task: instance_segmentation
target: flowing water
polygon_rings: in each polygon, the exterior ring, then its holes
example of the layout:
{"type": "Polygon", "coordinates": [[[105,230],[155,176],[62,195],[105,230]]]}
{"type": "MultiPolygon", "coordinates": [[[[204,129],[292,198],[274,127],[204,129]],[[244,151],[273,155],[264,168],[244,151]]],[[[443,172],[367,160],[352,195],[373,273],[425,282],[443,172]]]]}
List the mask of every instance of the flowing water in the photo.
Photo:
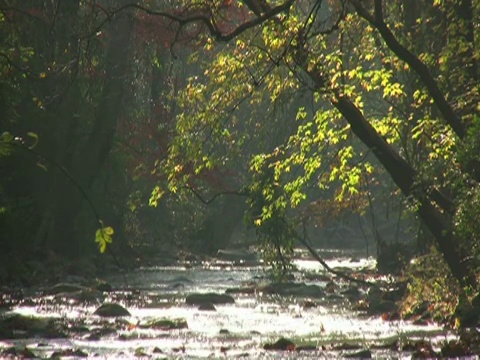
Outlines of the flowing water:
{"type": "MultiPolygon", "coordinates": [[[[438,344],[453,337],[437,325],[416,325],[407,321],[385,321],[378,317],[369,317],[353,309],[349,301],[337,295],[327,295],[313,301],[315,306],[305,306],[305,299],[261,294],[234,294],[235,304],[215,305],[217,311],[203,311],[185,304],[185,296],[190,293],[224,293],[226,289],[244,286],[248,283],[266,281],[264,269],[260,266],[233,265],[227,262],[212,262],[195,265],[142,268],[126,275],[130,289],[110,293],[103,301],[122,303],[132,315],[121,320],[104,320],[93,314],[99,303],[79,304],[73,301],[58,304],[45,297],[32,304],[18,306],[10,310],[15,313],[60,317],[71,320],[82,319],[82,324],[88,329],[87,333],[65,339],[21,339],[0,341],[0,347],[27,345],[39,357],[47,357],[60,349],[80,349],[90,357],[97,359],[147,358],[158,359],[246,358],[261,359],[300,359],[339,358],[356,350],[348,350],[348,344],[371,350],[372,358],[385,359],[409,359],[411,354],[373,345],[425,338],[438,344]],[[144,329],[135,325],[140,322],[160,318],[184,318],[189,328],[174,330],[144,329]],[[265,343],[274,342],[281,337],[289,338],[298,345],[311,346],[303,351],[267,351],[262,348],[265,343]],[[90,333],[105,326],[106,322],[117,329],[95,338],[90,333]]],[[[328,281],[321,266],[298,251],[296,278],[304,283],[326,286],[328,281]],[[316,274],[315,280],[306,280],[305,272],[316,274]]],[[[374,267],[375,263],[373,259],[343,252],[327,253],[329,266],[355,270],[374,267]]],[[[122,276],[116,275],[107,280],[115,287],[121,288],[123,283],[122,276]]]]}

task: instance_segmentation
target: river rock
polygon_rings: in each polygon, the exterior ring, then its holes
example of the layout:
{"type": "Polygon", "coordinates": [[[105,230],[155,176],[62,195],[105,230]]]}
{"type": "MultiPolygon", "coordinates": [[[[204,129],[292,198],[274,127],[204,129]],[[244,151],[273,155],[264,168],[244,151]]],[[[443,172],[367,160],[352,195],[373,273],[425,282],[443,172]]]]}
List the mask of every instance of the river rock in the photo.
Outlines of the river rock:
{"type": "Polygon", "coordinates": [[[361,350],[356,352],[344,354],[342,354],[342,357],[346,358],[363,359],[370,359],[372,358],[372,354],[370,350],[368,349],[364,349],[366,350],[361,350]]]}
{"type": "Polygon", "coordinates": [[[65,349],[60,351],[56,351],[52,354],[50,358],[53,359],[59,359],[64,357],[73,358],[84,358],[88,357],[88,354],[83,351],[79,349],[65,349]]]}
{"type": "Polygon", "coordinates": [[[4,349],[0,354],[3,357],[10,359],[30,359],[37,358],[37,357],[31,350],[26,347],[22,348],[23,349],[18,349],[15,347],[11,347],[4,349]]]}
{"type": "Polygon", "coordinates": [[[301,345],[296,347],[295,350],[300,352],[301,351],[307,352],[308,351],[315,351],[317,350],[317,346],[312,344],[313,345],[308,345],[309,344],[305,345],[301,345]]]}
{"type": "Polygon", "coordinates": [[[104,299],[103,293],[94,289],[87,288],[82,290],[71,292],[65,292],[59,293],[55,295],[55,299],[66,299],[73,300],[77,302],[96,302],[104,299]]]}
{"type": "Polygon", "coordinates": [[[465,358],[473,355],[469,348],[466,344],[456,340],[450,340],[450,341],[442,346],[441,350],[441,354],[442,358],[465,358]]]}
{"type": "Polygon", "coordinates": [[[204,303],[206,304],[201,304],[198,308],[198,310],[203,311],[216,311],[216,310],[215,306],[211,303],[204,303]]]}
{"type": "Polygon", "coordinates": [[[255,293],[257,290],[257,288],[253,286],[248,286],[246,287],[229,288],[224,291],[228,294],[255,294],[255,293]]]}
{"type": "Polygon", "coordinates": [[[309,299],[305,299],[302,303],[302,307],[305,309],[309,309],[317,307],[319,305],[316,302],[309,299]]]}
{"type": "Polygon", "coordinates": [[[40,317],[26,316],[18,314],[14,314],[0,319],[0,338],[9,339],[35,337],[54,338],[66,338],[65,330],[65,326],[56,318],[40,317]]]}
{"type": "Polygon", "coordinates": [[[184,276],[178,276],[166,282],[170,285],[169,286],[168,288],[172,290],[177,290],[185,288],[186,285],[190,285],[193,284],[193,281],[184,276]]]}
{"type": "Polygon", "coordinates": [[[47,293],[51,295],[55,295],[63,293],[70,293],[82,291],[85,291],[92,290],[87,287],[81,285],[66,283],[58,283],[52,287],[47,290],[47,293]]]}
{"type": "Polygon", "coordinates": [[[303,283],[284,282],[282,283],[274,283],[266,286],[262,288],[262,292],[269,294],[276,294],[286,296],[293,296],[311,298],[321,298],[325,296],[324,290],[320,287],[316,285],[307,285],[303,283]]]}
{"type": "Polygon", "coordinates": [[[156,354],[163,353],[163,351],[158,347],[154,347],[154,350],[153,348],[152,353],[156,354]]]}
{"type": "Polygon", "coordinates": [[[104,292],[110,292],[114,289],[113,288],[109,283],[103,281],[99,281],[95,286],[95,288],[97,291],[104,292]]]}
{"type": "Polygon", "coordinates": [[[102,324],[102,326],[94,329],[83,337],[84,339],[92,341],[97,341],[101,339],[103,337],[115,334],[117,330],[114,325],[108,324],[102,324]]]}
{"type": "Polygon", "coordinates": [[[188,284],[193,284],[193,281],[188,278],[184,276],[178,276],[168,281],[168,283],[175,284],[179,283],[188,284]]]}
{"type": "Polygon", "coordinates": [[[131,315],[127,309],[120,305],[115,303],[104,303],[93,313],[95,314],[104,317],[114,317],[127,316],[131,316],[131,315]]]}
{"type": "Polygon", "coordinates": [[[141,358],[148,357],[148,354],[146,353],[144,348],[142,347],[138,347],[140,348],[135,349],[134,356],[138,358],[141,357],[141,358]]]}
{"type": "Polygon", "coordinates": [[[266,350],[283,350],[281,351],[291,350],[289,351],[295,350],[295,344],[290,340],[283,337],[279,339],[274,343],[269,343],[265,344],[263,348],[266,350]]]}
{"type": "Polygon", "coordinates": [[[225,261],[230,261],[238,263],[246,262],[249,263],[254,263],[258,262],[258,255],[254,252],[250,251],[246,249],[222,249],[218,251],[216,257],[217,259],[225,261]]]}
{"type": "Polygon", "coordinates": [[[236,302],[231,296],[226,294],[210,293],[194,293],[187,296],[185,301],[189,305],[193,305],[216,304],[230,304],[236,302]]]}
{"type": "Polygon", "coordinates": [[[341,294],[348,298],[348,299],[353,301],[359,299],[361,295],[360,290],[359,291],[358,287],[351,287],[347,289],[342,291],[341,290],[341,294]]]}
{"type": "Polygon", "coordinates": [[[188,328],[188,324],[186,320],[182,318],[174,319],[168,319],[163,318],[150,320],[139,324],[138,327],[144,329],[156,329],[165,330],[184,329],[188,328]]]}

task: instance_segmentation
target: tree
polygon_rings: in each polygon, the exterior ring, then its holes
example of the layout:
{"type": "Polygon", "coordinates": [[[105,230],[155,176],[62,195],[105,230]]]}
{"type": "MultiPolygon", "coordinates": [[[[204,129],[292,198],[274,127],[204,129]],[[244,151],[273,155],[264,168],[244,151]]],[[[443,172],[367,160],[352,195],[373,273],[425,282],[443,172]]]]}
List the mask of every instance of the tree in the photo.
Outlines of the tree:
{"type": "Polygon", "coordinates": [[[289,206],[295,207],[306,197],[305,190],[313,180],[324,187],[337,180],[343,183],[339,198],[357,193],[361,173],[372,173],[374,162],[360,161],[370,152],[385,169],[435,237],[437,246],[454,276],[464,285],[476,286],[472,265],[465,261],[469,250],[456,227],[456,217],[464,202],[475,196],[478,185],[477,168],[471,148],[477,131],[478,75],[476,60],[475,29],[476,7],[469,1],[430,1],[415,15],[411,9],[417,6],[412,2],[384,2],[379,0],[369,3],[353,1],[286,1],[274,6],[265,1],[231,2],[220,10],[220,3],[215,3],[206,15],[173,17],[179,25],[197,21],[205,26],[214,40],[232,41],[224,46],[219,57],[207,69],[204,77],[192,80],[185,90],[194,111],[181,116],[177,129],[186,149],[183,155],[200,173],[206,164],[214,164],[225,158],[205,149],[205,141],[234,144],[232,134],[237,131],[236,145],[244,139],[235,117],[241,99],[248,98],[250,106],[264,103],[259,99],[270,97],[273,103],[282,94],[310,93],[315,105],[310,113],[300,107],[297,131],[285,142],[253,158],[250,168],[262,178],[266,171],[270,173],[270,184],[262,184],[265,204],[259,224],[271,217],[274,211],[289,206]],[[432,29],[441,29],[445,35],[424,52],[415,53],[414,40],[432,38],[432,29]],[[325,172],[321,154],[328,147],[342,143],[336,159],[325,172]],[[219,25],[218,17],[227,12],[243,14],[225,32],[219,25]],[[348,143],[353,135],[364,144],[363,149],[354,148],[348,143]],[[201,102],[207,103],[202,112],[198,110],[201,102]],[[252,12],[245,15],[245,6],[252,12]]]}

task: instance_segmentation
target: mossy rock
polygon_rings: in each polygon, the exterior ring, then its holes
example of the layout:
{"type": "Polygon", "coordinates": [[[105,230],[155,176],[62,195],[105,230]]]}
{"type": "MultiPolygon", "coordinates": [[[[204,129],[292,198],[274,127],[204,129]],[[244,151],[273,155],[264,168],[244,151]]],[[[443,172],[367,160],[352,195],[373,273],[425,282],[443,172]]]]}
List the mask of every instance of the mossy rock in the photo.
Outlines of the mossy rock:
{"type": "Polygon", "coordinates": [[[122,306],[118,304],[112,303],[104,303],[93,313],[99,316],[106,317],[116,317],[127,316],[131,316],[131,315],[127,309],[126,309],[122,306]]]}
{"type": "Polygon", "coordinates": [[[236,301],[231,296],[226,294],[210,293],[195,293],[187,296],[185,300],[187,304],[192,305],[199,305],[197,306],[208,304],[212,304],[216,305],[221,304],[231,304],[236,301]]]}
{"type": "Polygon", "coordinates": [[[66,338],[65,330],[65,326],[61,324],[59,319],[54,318],[40,317],[26,316],[18,314],[15,314],[10,316],[0,319],[0,338],[7,339],[33,337],[35,336],[47,338],[66,338]]]}

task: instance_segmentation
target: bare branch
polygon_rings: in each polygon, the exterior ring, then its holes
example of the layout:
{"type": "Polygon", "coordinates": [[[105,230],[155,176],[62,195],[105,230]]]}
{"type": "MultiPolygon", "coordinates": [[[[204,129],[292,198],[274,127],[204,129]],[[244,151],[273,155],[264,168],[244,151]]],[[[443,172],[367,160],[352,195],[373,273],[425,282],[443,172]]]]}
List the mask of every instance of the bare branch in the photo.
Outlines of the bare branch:
{"type": "Polygon", "coordinates": [[[212,18],[202,14],[191,14],[185,17],[172,14],[168,12],[153,10],[138,4],[131,3],[108,12],[108,16],[97,28],[96,32],[116,14],[121,12],[127,9],[132,8],[154,16],[160,16],[173,21],[181,27],[189,24],[198,23],[205,25],[207,28],[209,33],[218,41],[222,41],[227,42],[231,40],[249,29],[261,24],[266,21],[273,18],[280,13],[288,11],[295,1],[296,0],[287,0],[282,4],[277,6],[259,16],[240,25],[231,32],[224,34],[216,25],[212,18]]]}
{"type": "Polygon", "coordinates": [[[227,195],[233,195],[247,197],[251,195],[246,191],[240,191],[242,190],[236,191],[227,191],[215,193],[211,198],[206,200],[194,189],[190,186],[186,186],[186,188],[193,192],[193,193],[203,204],[208,205],[214,201],[220,196],[227,195]]]}

